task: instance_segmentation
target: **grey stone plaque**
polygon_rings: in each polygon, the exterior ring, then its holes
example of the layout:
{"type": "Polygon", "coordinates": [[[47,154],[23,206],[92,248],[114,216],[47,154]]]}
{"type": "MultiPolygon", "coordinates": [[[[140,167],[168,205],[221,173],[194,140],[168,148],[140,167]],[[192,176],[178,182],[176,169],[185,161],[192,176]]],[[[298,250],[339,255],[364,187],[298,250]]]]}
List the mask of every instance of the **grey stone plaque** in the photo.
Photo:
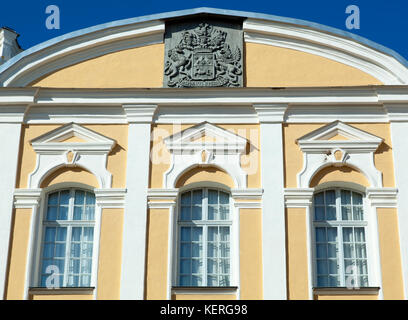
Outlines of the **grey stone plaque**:
{"type": "Polygon", "coordinates": [[[194,20],[166,23],[165,50],[164,79],[164,87],[182,88],[203,87],[243,87],[243,41],[242,24],[239,22],[228,22],[211,19],[207,17],[198,17],[194,20]]]}

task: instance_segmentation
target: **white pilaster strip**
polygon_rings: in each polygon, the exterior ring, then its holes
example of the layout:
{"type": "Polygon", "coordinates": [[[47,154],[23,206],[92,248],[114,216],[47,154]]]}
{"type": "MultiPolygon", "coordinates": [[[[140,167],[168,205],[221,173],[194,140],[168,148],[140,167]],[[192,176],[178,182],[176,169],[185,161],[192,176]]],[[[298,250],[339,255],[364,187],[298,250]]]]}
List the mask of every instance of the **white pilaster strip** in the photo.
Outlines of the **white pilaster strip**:
{"type": "Polygon", "coordinates": [[[127,105],[123,107],[128,117],[129,124],[128,135],[127,174],[126,180],[127,186],[127,191],[125,205],[123,238],[122,261],[121,285],[120,294],[121,299],[136,299],[140,300],[144,298],[146,238],[147,206],[147,199],[150,156],[151,126],[152,117],[157,107],[156,105],[127,105]]]}
{"type": "Polygon", "coordinates": [[[261,174],[262,178],[262,186],[264,191],[262,201],[262,235],[263,269],[263,297],[267,300],[287,300],[286,272],[286,249],[285,228],[284,185],[283,148],[282,138],[282,124],[287,105],[285,104],[279,104],[277,105],[254,105],[255,110],[257,111],[260,123],[261,174]]]}
{"type": "Polygon", "coordinates": [[[13,194],[15,186],[19,153],[21,129],[21,123],[24,117],[25,107],[20,107],[14,106],[9,108],[5,108],[0,111],[0,133],[2,154],[0,158],[1,177],[0,186],[0,193],[2,196],[0,203],[0,299],[4,299],[5,289],[5,283],[7,275],[7,267],[9,250],[13,204],[13,194]]]}
{"type": "Polygon", "coordinates": [[[408,122],[391,122],[391,129],[392,147],[394,162],[394,171],[396,182],[396,186],[398,189],[398,199],[397,203],[399,224],[399,229],[401,252],[403,276],[403,280],[405,299],[408,299],[408,219],[408,165],[407,167],[408,151],[407,137],[408,131],[408,122]]]}

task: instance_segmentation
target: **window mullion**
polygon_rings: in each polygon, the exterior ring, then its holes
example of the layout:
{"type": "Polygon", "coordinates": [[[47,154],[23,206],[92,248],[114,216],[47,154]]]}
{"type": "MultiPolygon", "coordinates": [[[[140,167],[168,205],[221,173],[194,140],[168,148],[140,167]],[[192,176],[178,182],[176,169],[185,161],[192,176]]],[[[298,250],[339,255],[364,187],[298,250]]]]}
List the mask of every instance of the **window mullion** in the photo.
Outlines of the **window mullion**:
{"type": "Polygon", "coordinates": [[[339,252],[339,258],[338,256],[339,262],[339,268],[340,284],[343,288],[345,285],[345,279],[344,260],[344,253],[343,234],[343,228],[342,226],[338,226],[339,252]]]}
{"type": "MultiPolygon", "coordinates": [[[[206,286],[208,285],[208,280],[207,282],[208,276],[207,277],[208,269],[208,225],[206,224],[204,225],[203,226],[203,271],[202,275],[203,279],[203,285],[206,286]]],[[[203,220],[208,221],[208,189],[206,188],[202,190],[204,195],[202,205],[203,216],[203,220]]]]}

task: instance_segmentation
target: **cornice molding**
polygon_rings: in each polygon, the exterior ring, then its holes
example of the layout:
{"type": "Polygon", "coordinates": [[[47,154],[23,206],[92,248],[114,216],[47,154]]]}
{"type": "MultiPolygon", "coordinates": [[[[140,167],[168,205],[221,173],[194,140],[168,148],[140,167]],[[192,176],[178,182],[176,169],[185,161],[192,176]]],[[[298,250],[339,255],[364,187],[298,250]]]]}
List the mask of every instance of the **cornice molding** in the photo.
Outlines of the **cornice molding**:
{"type": "Polygon", "coordinates": [[[154,115],[158,106],[156,105],[130,105],[126,104],[122,106],[126,115],[128,123],[151,123],[154,115]]]}

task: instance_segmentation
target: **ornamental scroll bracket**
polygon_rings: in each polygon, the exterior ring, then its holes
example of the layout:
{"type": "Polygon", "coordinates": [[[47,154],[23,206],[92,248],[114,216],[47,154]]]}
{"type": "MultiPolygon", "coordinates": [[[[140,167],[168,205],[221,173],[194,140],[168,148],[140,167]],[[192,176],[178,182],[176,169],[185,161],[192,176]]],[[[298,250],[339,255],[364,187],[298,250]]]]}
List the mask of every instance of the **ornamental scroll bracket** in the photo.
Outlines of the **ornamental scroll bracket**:
{"type": "Polygon", "coordinates": [[[164,87],[182,88],[203,87],[243,87],[243,41],[242,24],[238,23],[228,23],[206,19],[205,18],[187,22],[175,22],[166,25],[165,55],[164,74],[164,87]]]}

